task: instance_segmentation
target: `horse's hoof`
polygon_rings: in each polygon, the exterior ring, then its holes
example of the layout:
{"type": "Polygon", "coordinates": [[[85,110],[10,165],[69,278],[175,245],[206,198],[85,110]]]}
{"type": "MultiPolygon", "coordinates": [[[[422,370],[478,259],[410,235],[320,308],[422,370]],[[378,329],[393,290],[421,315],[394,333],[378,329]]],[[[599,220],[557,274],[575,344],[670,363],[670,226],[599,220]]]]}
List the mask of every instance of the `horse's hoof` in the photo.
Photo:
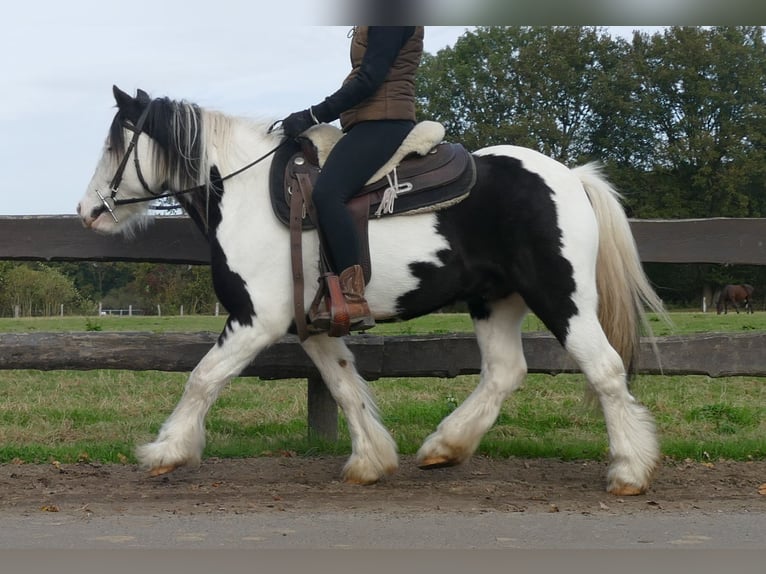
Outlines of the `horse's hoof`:
{"type": "Polygon", "coordinates": [[[427,470],[441,468],[457,466],[460,462],[445,456],[430,456],[432,457],[427,457],[417,463],[417,464],[420,469],[427,470]]]}
{"type": "Polygon", "coordinates": [[[174,464],[169,465],[165,465],[153,468],[149,470],[149,476],[155,477],[170,473],[182,465],[174,464]]]}
{"type": "Polygon", "coordinates": [[[609,493],[616,496],[634,496],[643,495],[647,489],[641,488],[631,485],[618,485],[614,487],[607,490],[609,493]]]}
{"type": "Polygon", "coordinates": [[[376,483],[380,480],[378,478],[372,479],[368,479],[356,477],[346,477],[343,481],[347,484],[363,486],[371,485],[376,483]]]}

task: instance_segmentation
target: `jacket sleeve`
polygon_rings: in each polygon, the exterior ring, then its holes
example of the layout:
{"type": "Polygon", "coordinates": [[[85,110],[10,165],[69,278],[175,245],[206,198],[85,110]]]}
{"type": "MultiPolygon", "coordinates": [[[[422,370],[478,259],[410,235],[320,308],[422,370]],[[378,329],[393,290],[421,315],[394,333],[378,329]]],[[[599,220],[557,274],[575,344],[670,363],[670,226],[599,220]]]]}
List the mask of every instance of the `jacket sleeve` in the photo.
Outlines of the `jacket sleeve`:
{"type": "Polygon", "coordinates": [[[374,94],[383,83],[389,72],[401,48],[415,31],[415,27],[371,26],[368,32],[368,44],[358,73],[335,92],[319,104],[312,107],[312,112],[317,120],[324,123],[331,122],[339,118],[341,113],[357,105],[374,94]]]}

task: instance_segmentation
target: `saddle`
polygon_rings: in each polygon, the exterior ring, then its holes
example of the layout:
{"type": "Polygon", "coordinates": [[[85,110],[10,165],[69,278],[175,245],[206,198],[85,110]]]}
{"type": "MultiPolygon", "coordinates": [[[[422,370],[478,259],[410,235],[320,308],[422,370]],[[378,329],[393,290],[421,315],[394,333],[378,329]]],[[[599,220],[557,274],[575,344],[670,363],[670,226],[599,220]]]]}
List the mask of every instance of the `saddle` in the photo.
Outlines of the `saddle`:
{"type": "MultiPolygon", "coordinates": [[[[468,196],[476,178],[473,156],[461,145],[442,142],[444,128],[439,123],[426,121],[416,125],[393,156],[347,204],[356,224],[365,282],[369,282],[371,275],[371,265],[368,235],[369,217],[386,217],[440,210],[456,204],[468,196]]],[[[270,178],[271,203],[277,218],[291,230],[291,255],[294,292],[295,320],[299,337],[303,340],[311,333],[306,323],[303,296],[302,232],[316,228],[311,197],[313,186],[330,151],[343,134],[339,129],[327,124],[321,124],[308,129],[299,140],[283,146],[277,153],[272,163],[270,178]]],[[[320,232],[320,269],[327,271],[320,232]]],[[[322,280],[314,302],[318,303],[327,288],[322,280]]]]}

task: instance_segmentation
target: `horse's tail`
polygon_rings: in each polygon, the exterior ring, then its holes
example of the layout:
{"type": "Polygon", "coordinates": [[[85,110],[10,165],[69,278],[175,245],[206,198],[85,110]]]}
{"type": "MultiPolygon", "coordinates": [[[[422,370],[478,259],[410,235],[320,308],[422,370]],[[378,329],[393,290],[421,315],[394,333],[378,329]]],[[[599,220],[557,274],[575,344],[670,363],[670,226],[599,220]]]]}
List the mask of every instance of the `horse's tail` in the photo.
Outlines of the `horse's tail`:
{"type": "Polygon", "coordinates": [[[640,350],[640,338],[643,332],[651,337],[652,331],[644,312],[647,307],[668,323],[671,323],[661,300],[652,287],[643,270],[636,245],[618,193],[603,176],[598,165],[591,163],[572,169],[573,173],[580,179],[590,200],[599,227],[599,243],[596,274],[596,280],[599,299],[599,320],[610,343],[621,356],[628,372],[634,372],[640,350]]]}

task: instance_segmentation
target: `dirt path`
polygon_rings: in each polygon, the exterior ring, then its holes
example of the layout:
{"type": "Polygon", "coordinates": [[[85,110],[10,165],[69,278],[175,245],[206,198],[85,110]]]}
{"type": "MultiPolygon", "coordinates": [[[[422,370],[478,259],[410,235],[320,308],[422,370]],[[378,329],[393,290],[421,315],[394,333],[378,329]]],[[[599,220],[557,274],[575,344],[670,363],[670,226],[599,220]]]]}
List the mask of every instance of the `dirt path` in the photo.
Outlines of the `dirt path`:
{"type": "Polygon", "coordinates": [[[591,462],[565,462],[553,460],[496,460],[478,457],[459,468],[420,471],[411,457],[402,457],[400,472],[375,485],[363,487],[344,484],[338,480],[344,457],[297,458],[283,457],[229,460],[206,459],[199,468],[180,469],[165,477],[151,478],[133,465],[105,465],[85,463],[66,465],[0,464],[0,512],[5,514],[50,512],[136,515],[149,514],[247,513],[337,511],[354,510],[403,514],[437,510],[472,513],[489,511],[538,513],[556,512],[628,514],[646,513],[713,512],[766,512],[766,461],[699,463],[666,461],[658,472],[650,491],[642,497],[618,498],[604,492],[606,464],[591,462]]]}

